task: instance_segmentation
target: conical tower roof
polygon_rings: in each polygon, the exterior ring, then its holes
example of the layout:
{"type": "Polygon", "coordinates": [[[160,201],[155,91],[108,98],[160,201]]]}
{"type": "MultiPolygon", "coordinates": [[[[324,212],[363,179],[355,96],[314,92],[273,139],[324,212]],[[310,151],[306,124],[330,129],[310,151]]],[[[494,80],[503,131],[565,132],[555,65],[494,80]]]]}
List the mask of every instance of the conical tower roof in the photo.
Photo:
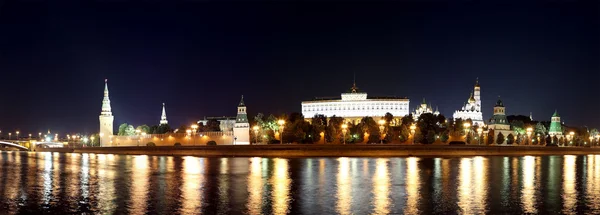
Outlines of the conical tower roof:
{"type": "Polygon", "coordinates": [[[560,116],[557,111],[556,109],[552,117],[560,117],[560,116]]]}
{"type": "Polygon", "coordinates": [[[243,96],[242,94],[240,102],[238,106],[239,107],[245,107],[244,98],[243,100],[243,96]]]}

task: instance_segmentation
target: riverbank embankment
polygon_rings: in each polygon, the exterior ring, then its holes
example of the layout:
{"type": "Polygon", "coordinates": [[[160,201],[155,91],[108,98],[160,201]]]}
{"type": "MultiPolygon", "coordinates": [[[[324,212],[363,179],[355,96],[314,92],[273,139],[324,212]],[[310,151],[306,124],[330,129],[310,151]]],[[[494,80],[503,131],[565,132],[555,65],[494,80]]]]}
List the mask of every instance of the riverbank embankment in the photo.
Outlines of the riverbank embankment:
{"type": "Polygon", "coordinates": [[[179,147],[169,146],[147,147],[95,147],[62,149],[58,148],[39,148],[35,151],[42,152],[85,153],[108,154],[143,155],[188,156],[213,157],[396,157],[419,156],[514,156],[537,155],[573,155],[600,154],[600,148],[578,147],[554,147],[532,146],[459,146],[437,145],[295,145],[239,145],[217,146],[197,146],[179,147]]]}

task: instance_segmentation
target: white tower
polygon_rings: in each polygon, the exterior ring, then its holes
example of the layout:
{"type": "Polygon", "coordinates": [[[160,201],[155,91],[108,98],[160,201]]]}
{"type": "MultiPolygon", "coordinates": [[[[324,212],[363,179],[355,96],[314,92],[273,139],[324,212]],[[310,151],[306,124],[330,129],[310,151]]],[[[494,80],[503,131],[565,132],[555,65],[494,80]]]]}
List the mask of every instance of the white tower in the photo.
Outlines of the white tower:
{"type": "Polygon", "coordinates": [[[112,114],[110,103],[108,87],[107,86],[107,79],[105,79],[105,83],[104,96],[102,103],[102,108],[100,116],[99,115],[100,128],[99,132],[100,136],[100,146],[109,146],[111,137],[113,134],[113,125],[114,117],[112,114]]]}
{"type": "Polygon", "coordinates": [[[244,145],[249,145],[250,143],[250,136],[249,123],[247,118],[246,107],[243,100],[243,94],[237,110],[237,115],[236,120],[233,131],[234,138],[236,138],[235,143],[235,144],[244,145]]]}
{"type": "Polygon", "coordinates": [[[476,82],[474,89],[474,98],[476,101],[476,110],[480,112],[481,112],[481,103],[480,90],[480,86],[477,77],[476,82]]]}
{"type": "Polygon", "coordinates": [[[168,124],[168,122],[165,109],[165,103],[162,103],[163,107],[162,108],[162,113],[159,125],[164,125],[168,124]]]}

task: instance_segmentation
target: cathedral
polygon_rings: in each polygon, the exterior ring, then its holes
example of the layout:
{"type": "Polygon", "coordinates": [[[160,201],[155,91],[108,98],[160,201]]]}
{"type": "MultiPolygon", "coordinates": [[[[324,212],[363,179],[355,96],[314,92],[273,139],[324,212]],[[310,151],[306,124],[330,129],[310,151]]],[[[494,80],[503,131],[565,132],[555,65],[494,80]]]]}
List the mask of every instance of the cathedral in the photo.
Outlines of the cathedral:
{"type": "Polygon", "coordinates": [[[474,125],[483,126],[485,125],[483,118],[481,102],[480,91],[480,85],[477,79],[474,89],[469,98],[467,103],[459,110],[455,111],[453,115],[454,120],[459,118],[464,120],[471,119],[474,125]]]}
{"type": "Polygon", "coordinates": [[[424,97],[423,100],[420,105],[419,108],[418,106],[412,113],[413,118],[416,122],[421,114],[430,113],[431,113],[436,116],[440,114],[439,113],[436,106],[436,110],[434,112],[430,104],[428,106],[424,97]]]}

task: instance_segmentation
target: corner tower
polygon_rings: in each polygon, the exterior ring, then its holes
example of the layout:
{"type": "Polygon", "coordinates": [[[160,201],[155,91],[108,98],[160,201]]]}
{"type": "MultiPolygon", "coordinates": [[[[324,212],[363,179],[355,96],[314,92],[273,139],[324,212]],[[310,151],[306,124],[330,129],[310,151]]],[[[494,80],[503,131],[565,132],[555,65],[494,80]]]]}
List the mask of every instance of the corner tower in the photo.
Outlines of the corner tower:
{"type": "Polygon", "coordinates": [[[100,146],[109,146],[110,144],[110,139],[113,134],[113,125],[114,117],[112,113],[109,96],[109,92],[107,84],[107,79],[105,79],[105,83],[104,96],[102,103],[102,107],[100,117],[99,115],[100,128],[99,132],[100,136],[100,146]]]}
{"type": "Polygon", "coordinates": [[[244,145],[249,145],[250,143],[250,138],[249,134],[250,134],[248,118],[247,117],[246,107],[244,103],[243,96],[242,94],[242,97],[237,109],[237,115],[235,124],[233,129],[233,133],[235,140],[235,144],[244,145]]]}

